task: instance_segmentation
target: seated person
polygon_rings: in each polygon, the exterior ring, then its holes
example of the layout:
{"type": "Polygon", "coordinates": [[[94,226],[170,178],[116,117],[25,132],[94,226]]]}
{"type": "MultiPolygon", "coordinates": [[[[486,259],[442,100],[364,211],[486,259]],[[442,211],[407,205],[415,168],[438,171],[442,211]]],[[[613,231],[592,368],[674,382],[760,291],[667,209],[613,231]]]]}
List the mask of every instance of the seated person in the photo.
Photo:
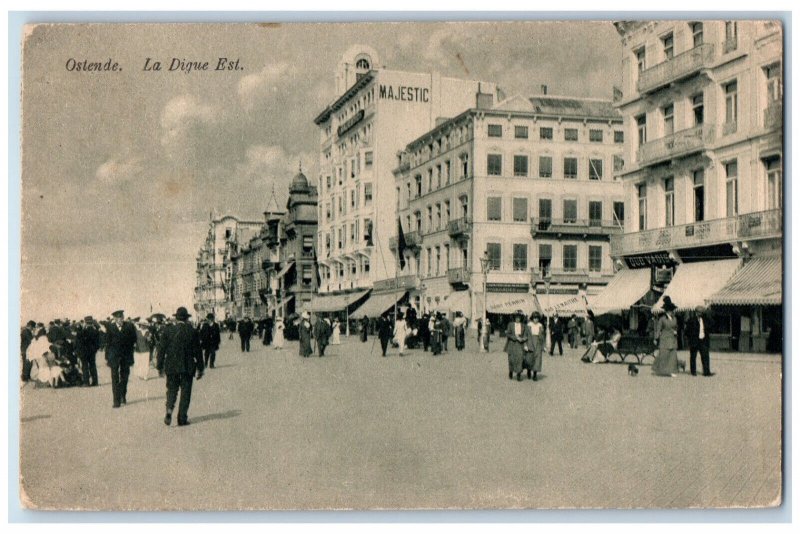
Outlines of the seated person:
{"type": "Polygon", "coordinates": [[[608,356],[615,351],[622,336],[621,332],[615,328],[611,327],[610,330],[610,336],[605,340],[597,345],[597,349],[591,363],[608,363],[608,356]]]}

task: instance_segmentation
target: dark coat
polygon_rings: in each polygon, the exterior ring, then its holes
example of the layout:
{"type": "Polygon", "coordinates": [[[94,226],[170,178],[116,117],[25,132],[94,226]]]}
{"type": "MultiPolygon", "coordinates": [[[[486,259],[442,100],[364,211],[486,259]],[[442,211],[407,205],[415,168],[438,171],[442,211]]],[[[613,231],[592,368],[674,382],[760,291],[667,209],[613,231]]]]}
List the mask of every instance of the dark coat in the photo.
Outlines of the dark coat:
{"type": "Polygon", "coordinates": [[[384,317],[380,317],[378,320],[378,324],[377,326],[379,339],[384,340],[392,339],[393,334],[393,327],[391,323],[388,319],[384,317]]]}
{"type": "Polygon", "coordinates": [[[220,327],[215,321],[210,324],[204,321],[200,327],[199,332],[201,348],[205,350],[218,350],[221,342],[220,327]]]}
{"type": "Polygon", "coordinates": [[[33,341],[34,337],[33,333],[29,327],[23,327],[21,331],[21,352],[25,353],[27,349],[33,341]]]}
{"type": "Polygon", "coordinates": [[[238,326],[238,330],[240,338],[247,338],[251,337],[254,331],[255,326],[253,322],[249,320],[242,320],[238,326]]]}
{"type": "Polygon", "coordinates": [[[700,328],[698,317],[695,315],[688,319],[685,326],[685,332],[690,348],[697,348],[703,346],[708,347],[710,344],[710,337],[711,323],[707,317],[703,316],[704,336],[702,340],[699,338],[700,328]]]}
{"type": "Polygon", "coordinates": [[[115,366],[123,363],[129,366],[134,364],[134,350],[137,338],[136,329],[132,323],[125,321],[120,328],[113,322],[107,324],[106,337],[106,359],[109,366],[115,366]]]}
{"type": "Polygon", "coordinates": [[[202,374],[204,367],[202,351],[200,347],[200,336],[196,329],[187,322],[179,322],[165,327],[158,346],[157,361],[158,370],[168,375],[185,374],[193,374],[197,371],[202,374]]]}
{"type": "Polygon", "coordinates": [[[100,348],[100,335],[98,330],[93,326],[88,325],[79,328],[76,335],[75,344],[75,351],[79,357],[93,357],[100,348]]]}
{"type": "Polygon", "coordinates": [[[562,340],[564,331],[564,325],[561,318],[555,317],[550,321],[551,335],[551,339],[558,340],[562,340]]]}
{"type": "Polygon", "coordinates": [[[303,319],[298,327],[299,347],[300,355],[305,357],[313,353],[312,344],[312,328],[310,322],[307,320],[303,319]]]}
{"type": "Polygon", "coordinates": [[[318,345],[327,346],[330,337],[332,333],[332,329],[330,325],[324,320],[318,319],[315,324],[313,328],[313,333],[318,345]]]}

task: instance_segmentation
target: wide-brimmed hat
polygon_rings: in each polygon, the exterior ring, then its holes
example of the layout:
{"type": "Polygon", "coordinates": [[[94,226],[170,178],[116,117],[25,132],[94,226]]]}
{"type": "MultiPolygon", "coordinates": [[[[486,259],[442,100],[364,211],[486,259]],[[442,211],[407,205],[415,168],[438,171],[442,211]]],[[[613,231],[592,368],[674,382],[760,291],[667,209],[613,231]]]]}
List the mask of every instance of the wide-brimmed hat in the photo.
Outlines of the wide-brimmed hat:
{"type": "Polygon", "coordinates": [[[124,311],[122,310],[117,310],[112,313],[111,316],[117,318],[123,318],[124,316],[124,311]]]}
{"type": "Polygon", "coordinates": [[[663,301],[662,308],[666,311],[673,311],[678,308],[677,307],[671,300],[672,299],[668,296],[664,296],[663,301]]]}
{"type": "Polygon", "coordinates": [[[191,315],[185,307],[179,307],[174,315],[175,318],[179,320],[183,320],[187,319],[192,316],[191,315]]]}

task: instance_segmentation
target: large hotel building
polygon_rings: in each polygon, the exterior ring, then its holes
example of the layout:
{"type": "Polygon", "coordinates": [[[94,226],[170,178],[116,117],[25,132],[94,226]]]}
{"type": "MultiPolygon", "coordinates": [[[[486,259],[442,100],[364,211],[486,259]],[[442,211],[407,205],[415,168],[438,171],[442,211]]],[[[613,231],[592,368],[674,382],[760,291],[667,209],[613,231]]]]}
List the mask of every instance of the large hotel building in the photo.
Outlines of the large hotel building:
{"type": "Polygon", "coordinates": [[[623,181],[627,198],[624,234],[611,237],[611,253],[625,268],[592,304],[599,311],[622,310],[628,312],[631,328],[641,327],[641,314],[631,312],[638,305],[651,305],[668,295],[681,310],[700,305],[710,306],[713,313],[712,348],[761,351],[767,347],[770,332],[779,332],[782,316],[783,95],[782,91],[783,39],[781,24],[768,21],[719,21],[616,22],[623,45],[623,87],[617,105],[624,119],[625,166],[618,174],[623,181]]]}
{"type": "Polygon", "coordinates": [[[585,313],[585,295],[597,293],[615,273],[609,253],[609,234],[621,233],[625,214],[622,185],[613,175],[622,166],[623,120],[610,101],[541,95],[529,98],[517,96],[497,103],[491,94],[479,94],[470,107],[409,143],[400,155],[395,173],[399,211],[407,247],[405,253],[411,302],[419,309],[461,311],[470,318],[482,317],[484,300],[488,313],[509,314],[519,308],[529,313],[537,308],[549,314],[585,313]],[[489,270],[485,280],[480,261],[487,254],[489,270]]]}
{"type": "Polygon", "coordinates": [[[363,297],[368,290],[375,289],[375,281],[395,279],[395,258],[389,249],[390,239],[397,234],[397,219],[394,174],[398,153],[411,140],[434,128],[439,119],[452,117],[473,105],[478,93],[496,94],[496,86],[491,83],[448,78],[432,73],[402,72],[381,67],[377,53],[368,47],[356,46],[346,52],[336,71],[336,97],[315,119],[320,131],[320,158],[317,249],[321,281],[320,294],[310,305],[316,311],[340,311],[363,297]]]}

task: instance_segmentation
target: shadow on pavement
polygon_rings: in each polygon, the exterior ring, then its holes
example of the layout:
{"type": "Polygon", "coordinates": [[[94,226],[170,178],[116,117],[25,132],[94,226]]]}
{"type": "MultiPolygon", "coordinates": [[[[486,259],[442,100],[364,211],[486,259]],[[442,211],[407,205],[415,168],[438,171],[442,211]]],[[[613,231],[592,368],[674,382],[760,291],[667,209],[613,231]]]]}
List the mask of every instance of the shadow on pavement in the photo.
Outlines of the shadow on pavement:
{"type": "Polygon", "coordinates": [[[25,423],[30,422],[41,419],[46,419],[51,418],[51,415],[33,415],[35,416],[22,417],[20,420],[21,423],[25,423]]]}
{"type": "Polygon", "coordinates": [[[241,410],[236,409],[214,414],[209,414],[191,418],[190,422],[194,424],[207,421],[232,418],[241,415],[241,410]]]}
{"type": "Polygon", "coordinates": [[[162,396],[152,397],[141,398],[137,399],[127,402],[127,405],[131,405],[143,402],[146,402],[158,400],[165,400],[166,397],[163,394],[162,396]]]}
{"type": "Polygon", "coordinates": [[[224,364],[222,365],[216,365],[212,368],[207,369],[206,371],[209,371],[223,368],[232,367],[237,367],[237,365],[235,364],[224,364]]]}

